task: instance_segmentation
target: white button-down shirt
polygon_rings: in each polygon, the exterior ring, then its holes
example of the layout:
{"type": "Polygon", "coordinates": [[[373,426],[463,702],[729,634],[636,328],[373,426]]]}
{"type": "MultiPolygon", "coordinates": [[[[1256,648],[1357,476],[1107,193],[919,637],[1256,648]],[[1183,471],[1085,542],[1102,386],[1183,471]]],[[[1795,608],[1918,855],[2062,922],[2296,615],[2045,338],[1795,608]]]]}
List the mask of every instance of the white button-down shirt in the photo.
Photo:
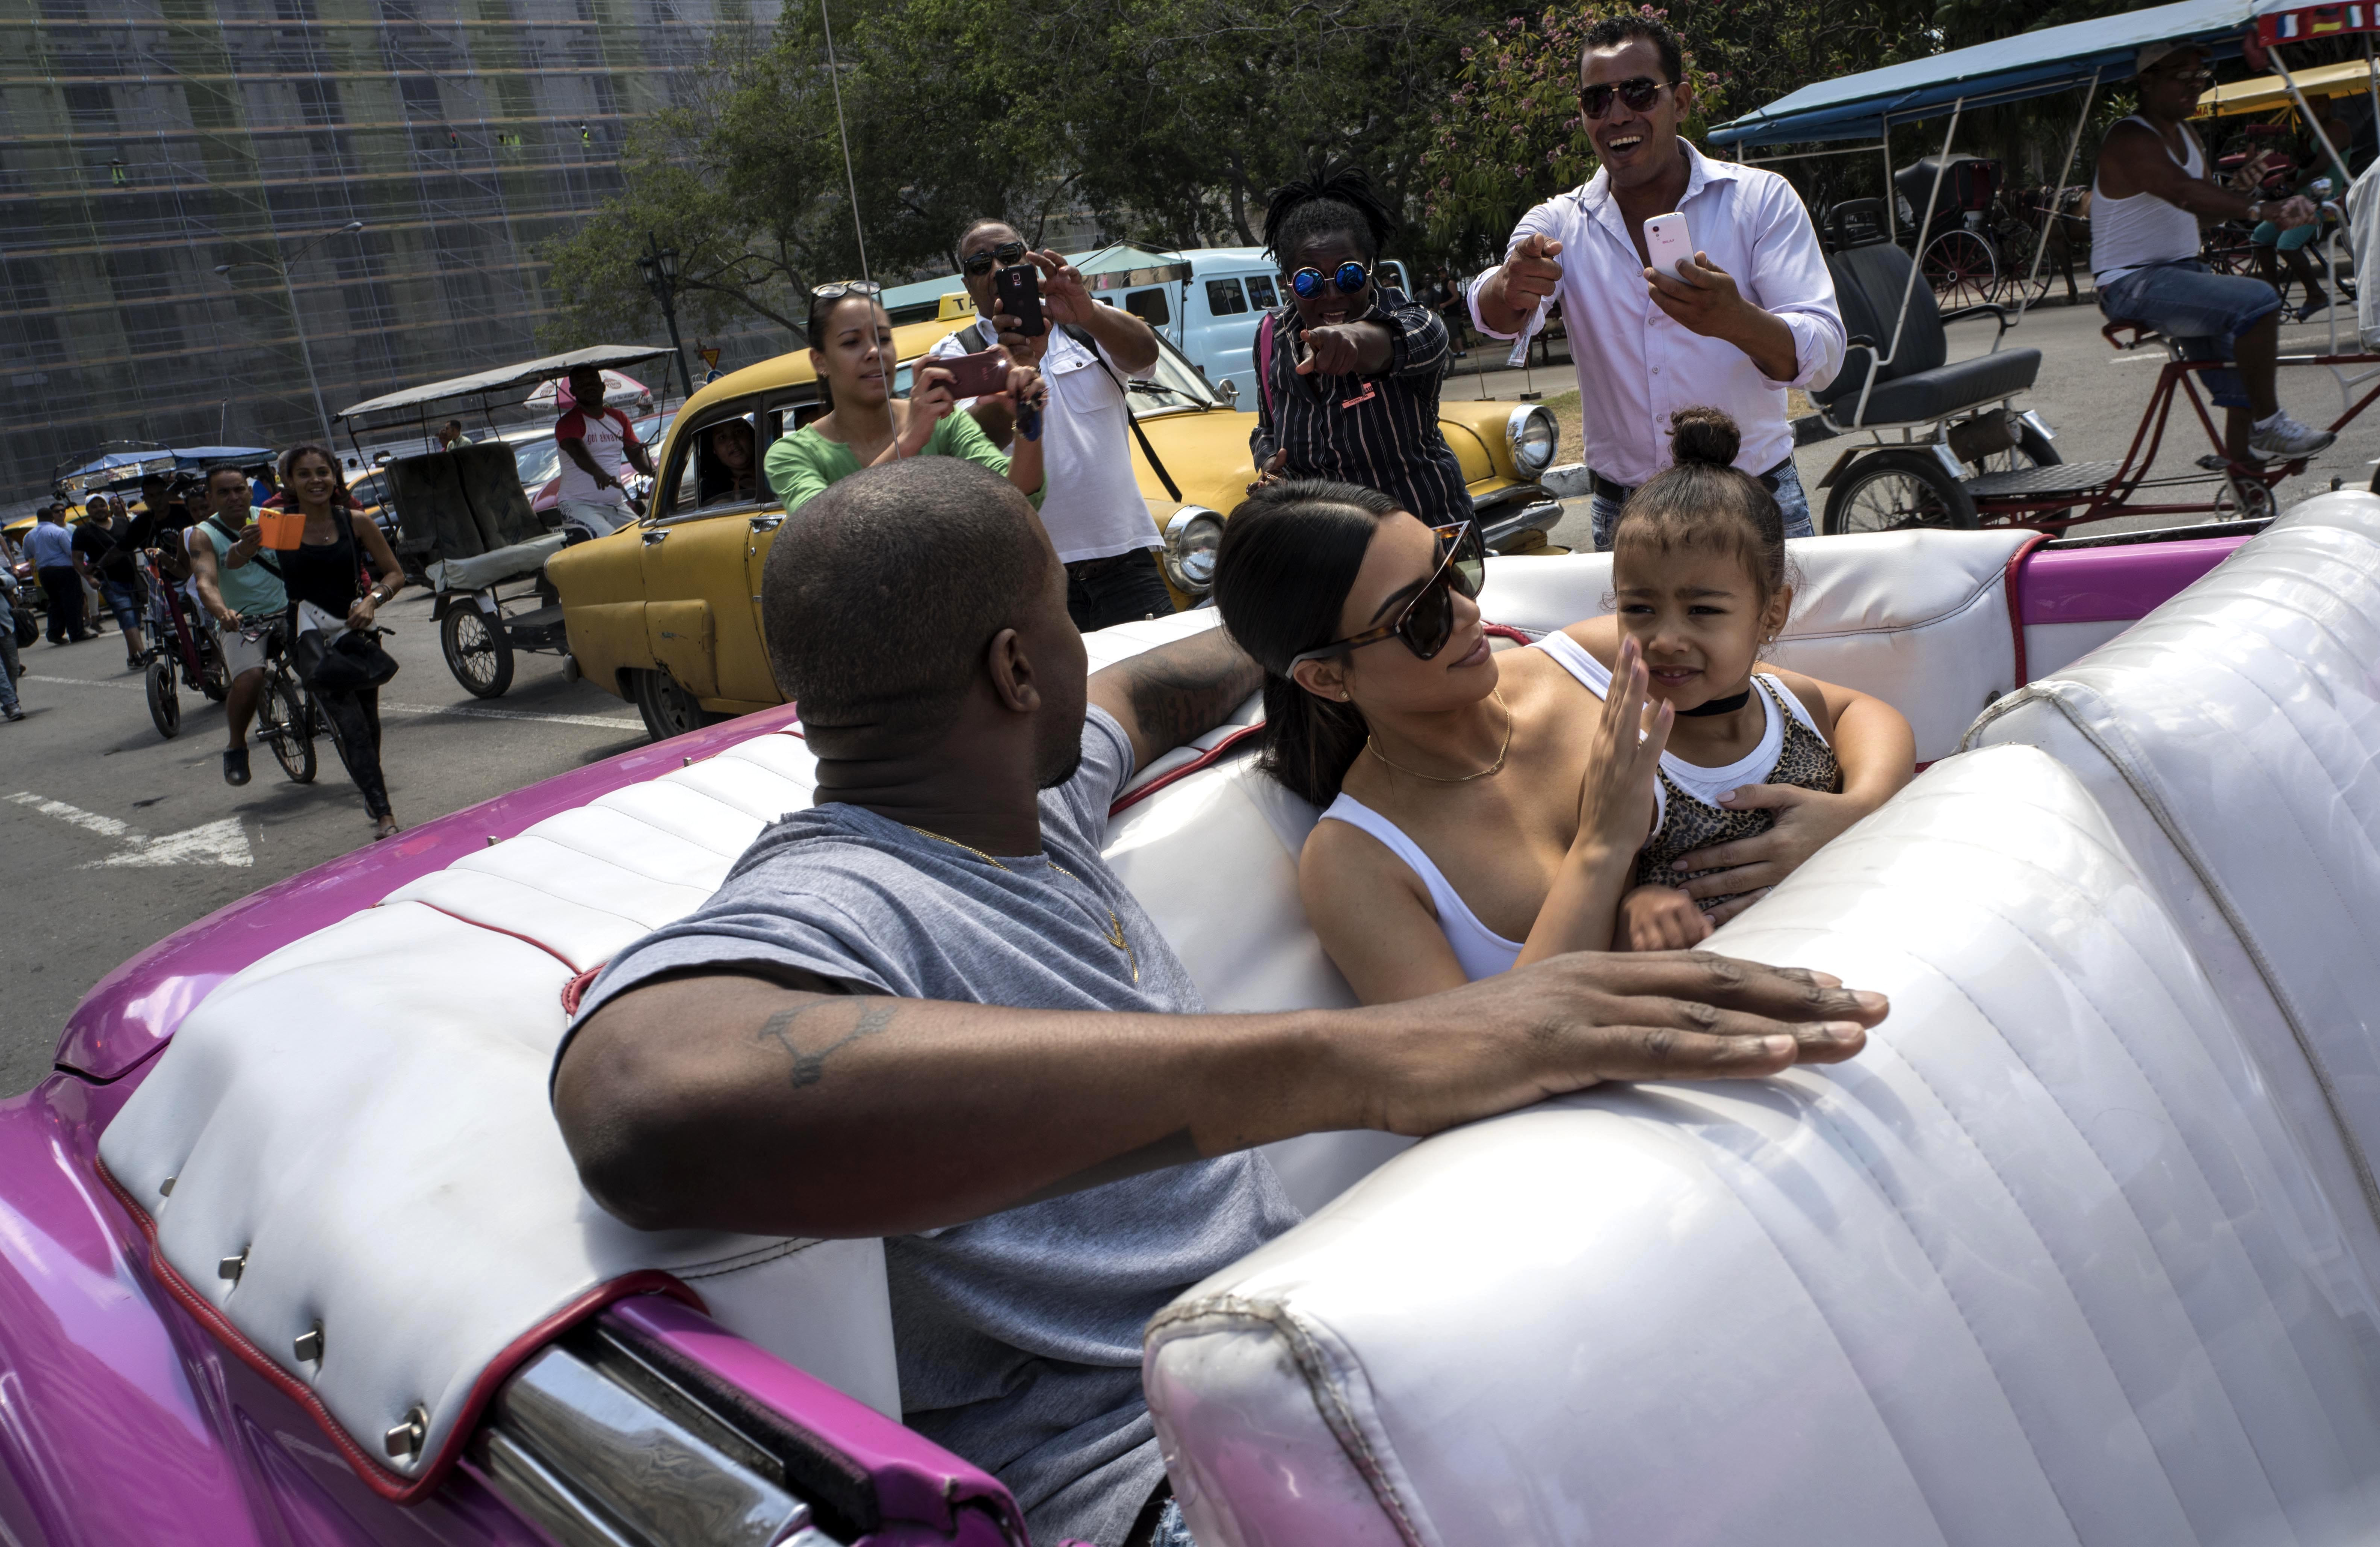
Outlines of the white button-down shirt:
{"type": "MultiPolygon", "coordinates": [[[[1143,549],[1162,549],[1163,541],[1137,484],[1132,454],[1129,400],[1117,381],[1149,380],[1154,369],[1126,373],[1100,344],[1097,356],[1053,324],[1039,369],[1050,389],[1042,437],[1046,485],[1039,514],[1063,564],[1111,557],[1143,549]]],[[[936,343],[926,357],[939,359],[967,353],[969,329],[960,329],[936,343]]],[[[955,411],[964,411],[974,400],[963,400],[955,411]]]]}
{"type": "MultiPolygon", "coordinates": [[[[1629,488],[1640,485],[1670,464],[1669,417],[1679,408],[1713,405],[1732,417],[1742,435],[1737,466],[1756,476],[1788,459],[1793,448],[1785,389],[1830,382],[1841,366],[1846,337],[1829,272],[1807,212],[1789,182],[1770,171],[1706,158],[1689,143],[1690,181],[1680,205],[1694,249],[1709,253],[1749,301],[1783,320],[1794,336],[1796,370],[1790,381],[1772,381],[1737,344],[1697,334],[1668,317],[1650,298],[1643,264],[1602,170],[1587,184],[1531,209],[1512,233],[1507,254],[1530,235],[1542,235],[1562,243],[1558,291],[1583,404],[1584,462],[1596,472],[1629,488]]],[[[1510,338],[1480,321],[1475,281],[1470,296],[1473,323],[1489,336],[1510,338]]]]}

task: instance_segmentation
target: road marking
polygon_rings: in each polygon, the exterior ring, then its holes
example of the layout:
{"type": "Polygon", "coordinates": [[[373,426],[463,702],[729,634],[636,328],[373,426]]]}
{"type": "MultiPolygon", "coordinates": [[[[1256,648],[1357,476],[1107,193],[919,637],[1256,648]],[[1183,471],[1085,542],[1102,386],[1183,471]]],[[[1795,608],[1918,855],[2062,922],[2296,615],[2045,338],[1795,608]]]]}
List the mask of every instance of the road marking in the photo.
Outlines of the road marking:
{"type": "MultiPolygon", "coordinates": [[[[529,710],[487,708],[468,706],[442,706],[383,702],[378,707],[385,713],[517,720],[590,727],[608,730],[642,731],[641,717],[631,716],[604,717],[587,715],[553,714],[529,710]]],[[[63,678],[29,672],[22,675],[20,681],[87,687],[114,688],[145,692],[144,682],[63,678]]]]}
{"type": "Polygon", "coordinates": [[[93,813],[29,792],[19,792],[6,798],[10,802],[126,845],[124,851],[104,859],[90,862],[80,868],[128,866],[161,866],[184,864],[217,864],[233,867],[251,867],[254,859],[244,825],[237,817],[228,817],[154,839],[133,829],[120,819],[93,813]]]}

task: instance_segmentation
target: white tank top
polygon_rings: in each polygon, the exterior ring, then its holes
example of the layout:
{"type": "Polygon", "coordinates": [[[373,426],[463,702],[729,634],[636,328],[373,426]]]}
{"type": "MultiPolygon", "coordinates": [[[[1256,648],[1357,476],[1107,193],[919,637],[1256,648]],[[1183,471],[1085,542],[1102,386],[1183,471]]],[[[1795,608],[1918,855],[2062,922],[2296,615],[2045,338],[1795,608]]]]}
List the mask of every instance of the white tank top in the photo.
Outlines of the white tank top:
{"type": "MultiPolygon", "coordinates": [[[[2140,268],[2192,258],[2201,250],[2202,239],[2197,216],[2145,191],[2124,199],[2112,198],[2100,188],[2095,172],[2091,213],[2094,284],[2103,286],[2140,268]]],[[[2205,175],[2205,163],[2196,137],[2185,127],[2186,157],[2177,158],[2186,175],[2194,179],[2205,175]]],[[[2120,122],[2140,125],[2154,134],[2159,132],[2143,117],[2134,114],[2120,122]]],[[[2158,135],[2159,143],[2171,158],[2170,146],[2158,135]]]]}
{"type": "MultiPolygon", "coordinates": [[[[1424,851],[1390,819],[1342,792],[1319,818],[1345,822],[1378,840],[1423,881],[1444,935],[1468,981],[1476,981],[1510,971],[1524,945],[1490,931],[1475,914],[1424,851]]],[[[1760,694],[1767,716],[1763,736],[1750,755],[1723,768],[1707,768],[1664,753],[1661,765],[1682,787],[1710,802],[1742,784],[1761,782],[1776,763],[1782,745],[1783,725],[1770,695],[1760,694]]],[[[1599,699],[1605,695],[1610,681],[1610,671],[1568,635],[1557,631],[1533,646],[1551,657],[1599,699]]],[[[1765,672],[1797,718],[1816,731],[1799,698],[1765,672]]],[[[1658,830],[1666,814],[1666,795],[1656,784],[1657,810],[1652,830],[1658,830]]]]}

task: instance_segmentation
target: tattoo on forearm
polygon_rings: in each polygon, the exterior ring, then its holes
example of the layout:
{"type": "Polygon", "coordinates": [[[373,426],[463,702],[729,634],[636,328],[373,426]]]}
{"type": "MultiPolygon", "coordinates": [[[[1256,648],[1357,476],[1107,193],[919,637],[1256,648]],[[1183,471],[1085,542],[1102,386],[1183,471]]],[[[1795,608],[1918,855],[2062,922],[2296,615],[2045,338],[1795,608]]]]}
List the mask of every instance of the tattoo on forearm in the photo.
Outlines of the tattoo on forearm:
{"type": "Polygon", "coordinates": [[[818,998],[771,1014],[757,1034],[756,1041],[776,1043],[792,1060],[791,1085],[797,1090],[816,1083],[823,1078],[825,1062],[832,1054],[855,1042],[885,1030],[891,1025],[896,1013],[889,1004],[859,1001],[860,1010],[850,1028],[829,1045],[811,1053],[797,1045],[790,1034],[795,1021],[816,1010],[836,1008],[859,1008],[851,1001],[838,998],[818,998]]]}
{"type": "Polygon", "coordinates": [[[1139,729],[1146,740],[1165,748],[1175,747],[1215,727],[1238,702],[1261,686],[1262,671],[1219,629],[1175,647],[1150,651],[1122,663],[1127,674],[1128,698],[1139,729]]]}

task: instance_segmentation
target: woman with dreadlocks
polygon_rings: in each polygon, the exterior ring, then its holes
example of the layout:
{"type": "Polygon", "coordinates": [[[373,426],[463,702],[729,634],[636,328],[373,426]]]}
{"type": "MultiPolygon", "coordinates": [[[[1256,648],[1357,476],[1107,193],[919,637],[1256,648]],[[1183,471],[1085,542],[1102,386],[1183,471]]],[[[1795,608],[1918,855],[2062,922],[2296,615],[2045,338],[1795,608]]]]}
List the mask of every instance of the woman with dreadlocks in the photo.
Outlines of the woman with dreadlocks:
{"type": "Polygon", "coordinates": [[[1334,480],[1377,489],[1432,527],[1469,521],[1474,514],[1459,462],[1437,428],[1439,388],[1451,359],[1445,322],[1427,306],[1384,283],[1376,263],[1396,221],[1380,193],[1362,169],[1342,162],[1290,183],[1272,194],[1263,224],[1267,248],[1281,265],[1286,304],[1259,321],[1256,344],[1259,419],[1250,440],[1260,485],[1279,478],[1334,480]]]}

